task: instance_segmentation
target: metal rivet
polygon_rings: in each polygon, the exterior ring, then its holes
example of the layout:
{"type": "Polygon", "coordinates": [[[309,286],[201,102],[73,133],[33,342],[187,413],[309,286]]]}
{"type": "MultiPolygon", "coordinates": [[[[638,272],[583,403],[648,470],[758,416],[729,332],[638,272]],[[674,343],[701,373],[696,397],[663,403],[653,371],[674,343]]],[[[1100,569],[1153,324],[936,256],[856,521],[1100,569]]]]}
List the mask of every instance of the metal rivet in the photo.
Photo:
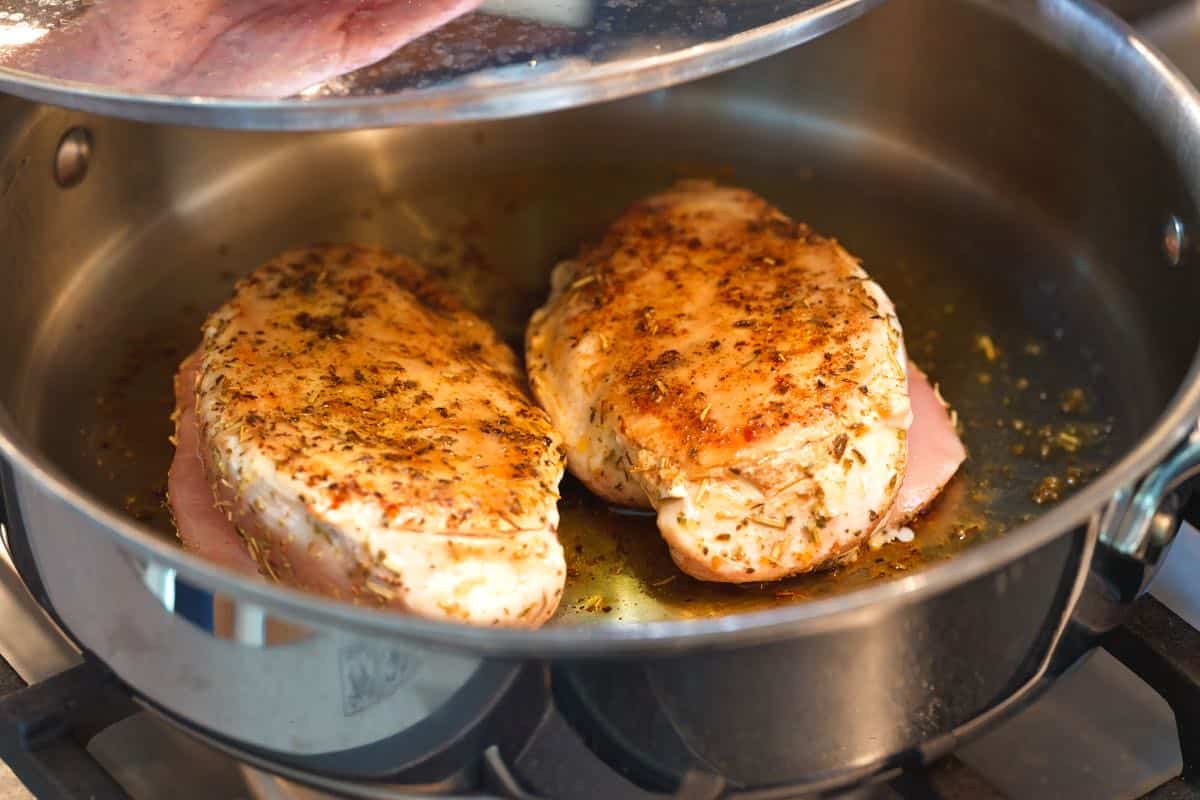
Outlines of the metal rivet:
{"type": "Polygon", "coordinates": [[[1181,502],[1177,493],[1172,493],[1164,499],[1159,508],[1150,521],[1147,542],[1147,554],[1151,559],[1156,560],[1166,546],[1170,544],[1180,526],[1180,518],[1179,514],[1181,502]]]}
{"type": "Polygon", "coordinates": [[[70,189],[82,183],[88,171],[93,149],[93,142],[91,134],[86,128],[77,127],[69,130],[60,139],[54,160],[54,177],[59,186],[65,189],[70,189]]]}
{"type": "Polygon", "coordinates": [[[1172,214],[1168,219],[1164,228],[1163,239],[1163,246],[1164,254],[1170,266],[1177,267],[1183,262],[1185,255],[1190,246],[1188,234],[1182,219],[1172,214]]]}

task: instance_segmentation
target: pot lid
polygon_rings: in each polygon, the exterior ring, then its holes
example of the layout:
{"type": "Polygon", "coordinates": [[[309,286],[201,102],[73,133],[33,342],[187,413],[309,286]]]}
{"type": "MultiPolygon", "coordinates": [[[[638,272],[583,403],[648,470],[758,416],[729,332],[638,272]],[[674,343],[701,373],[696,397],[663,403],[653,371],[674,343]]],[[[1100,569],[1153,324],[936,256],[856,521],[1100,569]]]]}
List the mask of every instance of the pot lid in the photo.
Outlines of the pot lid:
{"type": "Polygon", "coordinates": [[[245,129],[331,129],[508,117],[541,112],[645,92],[738,66],[816,37],[856,17],[879,0],[0,0],[0,91],[71,108],[149,121],[245,129]]]}

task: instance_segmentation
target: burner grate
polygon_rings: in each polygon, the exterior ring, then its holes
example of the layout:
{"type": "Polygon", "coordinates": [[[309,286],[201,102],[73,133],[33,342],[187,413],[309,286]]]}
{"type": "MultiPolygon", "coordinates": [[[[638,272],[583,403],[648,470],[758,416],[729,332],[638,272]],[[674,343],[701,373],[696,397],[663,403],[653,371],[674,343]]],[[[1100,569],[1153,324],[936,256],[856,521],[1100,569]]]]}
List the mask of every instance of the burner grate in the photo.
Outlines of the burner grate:
{"type": "Polygon", "coordinates": [[[1139,601],[1126,625],[1112,634],[1106,644],[1107,648],[1164,697],[1174,711],[1185,768],[1185,782],[1194,781],[1193,798],[1200,798],[1200,632],[1176,615],[1155,599],[1147,597],[1139,601]]]}
{"type": "Polygon", "coordinates": [[[88,663],[81,664],[33,686],[27,686],[7,664],[0,662],[0,689],[7,693],[0,701],[0,755],[16,775],[36,797],[51,800],[126,800],[128,796],[120,785],[88,752],[85,745],[91,736],[137,710],[126,693],[101,670],[88,663]]]}

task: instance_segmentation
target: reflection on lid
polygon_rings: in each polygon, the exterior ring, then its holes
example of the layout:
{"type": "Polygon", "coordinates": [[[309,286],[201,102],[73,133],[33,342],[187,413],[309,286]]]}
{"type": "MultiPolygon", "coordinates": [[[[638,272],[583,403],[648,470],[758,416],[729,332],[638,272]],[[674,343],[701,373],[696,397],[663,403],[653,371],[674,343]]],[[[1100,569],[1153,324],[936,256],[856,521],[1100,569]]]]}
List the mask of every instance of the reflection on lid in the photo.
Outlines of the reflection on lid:
{"type": "Polygon", "coordinates": [[[491,70],[517,64],[531,65],[555,61],[570,55],[579,44],[581,34],[575,29],[549,25],[527,20],[480,13],[470,13],[448,23],[432,34],[419,38],[377,63],[325,86],[327,94],[350,94],[369,86],[376,91],[393,92],[411,88],[424,88],[484,70],[491,70]]]}
{"type": "Polygon", "coordinates": [[[59,0],[0,0],[0,67],[129,93],[191,97],[264,98],[377,95],[463,84],[486,85],[536,79],[592,66],[611,66],[716,41],[819,7],[825,0],[373,0],[59,0]]]}
{"type": "MultiPolygon", "coordinates": [[[[100,85],[138,93],[238,97],[285,97],[315,84],[375,62],[398,48],[474,8],[478,0],[383,0],[365,5],[359,0],[97,0],[89,5],[61,4],[50,10],[38,3],[36,12],[8,11],[9,21],[19,14],[23,20],[36,16],[48,32],[33,43],[7,47],[0,55],[0,64],[52,78],[100,85]]],[[[16,0],[16,5],[34,5],[27,0],[16,0]]]]}
{"type": "Polygon", "coordinates": [[[49,29],[31,25],[25,22],[16,22],[0,21],[0,48],[23,46],[31,44],[39,39],[47,33],[49,29]]]}

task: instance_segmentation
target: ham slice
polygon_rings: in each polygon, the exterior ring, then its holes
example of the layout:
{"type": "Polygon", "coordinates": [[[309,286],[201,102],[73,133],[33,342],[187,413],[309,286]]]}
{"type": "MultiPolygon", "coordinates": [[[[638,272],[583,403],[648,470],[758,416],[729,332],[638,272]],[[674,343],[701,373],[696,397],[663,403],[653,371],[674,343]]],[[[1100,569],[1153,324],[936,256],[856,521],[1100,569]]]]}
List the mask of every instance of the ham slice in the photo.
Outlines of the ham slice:
{"type": "Polygon", "coordinates": [[[199,435],[195,412],[195,383],[201,355],[198,350],[183,362],[174,382],[176,402],[175,451],[168,477],[170,505],[179,537],[185,550],[236,572],[248,575],[259,574],[259,567],[249,554],[246,545],[227,516],[217,508],[213,492],[207,479],[199,448],[199,435]]]}
{"type": "Polygon", "coordinates": [[[870,539],[871,547],[876,548],[894,540],[910,541],[913,533],[905,527],[930,506],[957,472],[967,455],[947,405],[919,367],[909,360],[907,368],[909,395],[913,419],[908,435],[909,450],[906,473],[887,521],[870,539]]]}

